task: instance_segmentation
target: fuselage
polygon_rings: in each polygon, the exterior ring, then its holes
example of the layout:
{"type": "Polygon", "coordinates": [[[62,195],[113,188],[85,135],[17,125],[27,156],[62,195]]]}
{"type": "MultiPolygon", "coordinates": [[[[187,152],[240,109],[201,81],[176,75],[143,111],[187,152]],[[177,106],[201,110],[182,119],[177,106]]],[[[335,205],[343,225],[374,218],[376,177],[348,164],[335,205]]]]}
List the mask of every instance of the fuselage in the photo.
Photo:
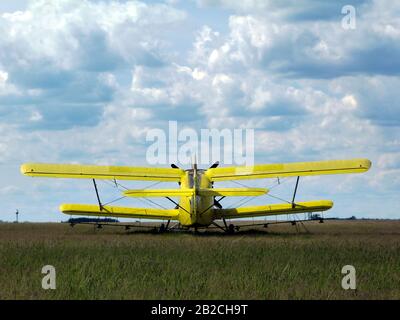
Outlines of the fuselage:
{"type": "Polygon", "coordinates": [[[211,224],[213,220],[214,197],[212,196],[200,195],[198,191],[204,188],[212,188],[212,183],[204,172],[205,170],[198,169],[195,164],[192,169],[186,171],[184,176],[181,181],[180,185],[181,189],[194,189],[194,195],[187,197],[181,197],[179,203],[179,220],[181,225],[189,227],[203,226],[207,226],[211,224]]]}

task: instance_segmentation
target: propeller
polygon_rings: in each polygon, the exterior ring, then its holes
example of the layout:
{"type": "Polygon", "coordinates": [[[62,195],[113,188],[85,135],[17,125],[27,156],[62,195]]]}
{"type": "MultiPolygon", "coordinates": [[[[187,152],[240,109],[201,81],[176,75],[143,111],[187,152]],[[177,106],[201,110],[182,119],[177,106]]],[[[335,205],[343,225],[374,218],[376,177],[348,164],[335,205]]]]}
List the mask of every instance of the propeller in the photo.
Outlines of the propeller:
{"type": "MultiPolygon", "coordinates": [[[[172,167],[170,168],[176,169],[180,169],[177,165],[173,164],[169,165],[172,167]]],[[[181,184],[180,180],[178,183],[179,187],[181,184]]]]}
{"type": "Polygon", "coordinates": [[[223,208],[219,201],[215,198],[214,199],[214,204],[217,208],[222,209],[223,208]]]}
{"type": "Polygon", "coordinates": [[[211,169],[215,168],[219,166],[219,161],[216,161],[215,163],[211,165],[209,169],[211,169]]]}
{"type": "MultiPolygon", "coordinates": [[[[214,197],[214,206],[215,206],[220,209],[222,209],[223,208],[219,201],[214,197]]],[[[219,161],[216,161],[216,162],[212,164],[209,168],[210,169],[217,168],[219,165],[219,161]]],[[[211,184],[213,188],[214,183],[212,182],[211,184]]],[[[219,199],[222,200],[222,199],[223,198],[219,199]]]]}
{"type": "Polygon", "coordinates": [[[220,202],[221,200],[225,198],[225,196],[221,197],[218,201],[215,196],[214,198],[214,205],[220,209],[221,209],[223,208],[220,202]]]}

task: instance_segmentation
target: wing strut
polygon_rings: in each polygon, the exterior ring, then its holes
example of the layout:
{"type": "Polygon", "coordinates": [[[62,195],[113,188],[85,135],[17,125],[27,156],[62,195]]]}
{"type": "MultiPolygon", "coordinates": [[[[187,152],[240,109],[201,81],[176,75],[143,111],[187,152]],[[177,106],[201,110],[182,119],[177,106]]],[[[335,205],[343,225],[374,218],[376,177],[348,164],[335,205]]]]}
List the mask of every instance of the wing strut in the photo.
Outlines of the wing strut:
{"type": "Polygon", "coordinates": [[[103,206],[101,202],[97,186],[95,179],[92,179],[93,181],[94,186],[98,202],[100,211],[104,210],[103,209],[103,206]]]}
{"type": "Polygon", "coordinates": [[[206,209],[202,212],[200,213],[200,217],[201,216],[210,209],[214,206],[219,207],[217,208],[221,209],[223,208],[219,201],[220,201],[226,197],[227,196],[223,196],[218,200],[217,201],[216,197],[214,197],[214,201],[212,205],[211,205],[206,209]]]}
{"type": "Polygon", "coordinates": [[[295,197],[296,195],[299,182],[299,177],[300,179],[299,175],[297,178],[294,192],[291,204],[292,204],[292,208],[295,208],[296,205],[294,201],[295,201],[295,197]]]}
{"type": "Polygon", "coordinates": [[[191,213],[187,210],[181,206],[178,204],[180,203],[178,203],[169,197],[166,197],[166,199],[167,199],[176,205],[176,208],[180,208],[182,209],[191,215],[191,213]]]}

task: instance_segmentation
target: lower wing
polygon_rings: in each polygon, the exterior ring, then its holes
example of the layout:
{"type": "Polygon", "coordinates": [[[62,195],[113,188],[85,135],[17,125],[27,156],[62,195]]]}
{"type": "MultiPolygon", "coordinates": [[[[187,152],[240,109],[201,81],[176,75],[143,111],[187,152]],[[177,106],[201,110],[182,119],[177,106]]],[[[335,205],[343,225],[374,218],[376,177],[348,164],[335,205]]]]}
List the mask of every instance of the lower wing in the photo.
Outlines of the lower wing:
{"type": "Polygon", "coordinates": [[[292,205],[291,203],[279,204],[275,204],[260,206],[254,206],[237,208],[223,209],[214,209],[214,215],[215,219],[227,218],[231,219],[238,218],[252,217],[267,216],[297,213],[326,211],[333,207],[333,202],[328,200],[320,200],[316,201],[298,202],[292,205]]]}
{"type": "Polygon", "coordinates": [[[178,220],[179,213],[179,209],[165,209],[143,208],[113,207],[115,206],[104,206],[100,209],[99,205],[72,204],[62,204],[59,210],[65,214],[71,215],[92,216],[114,217],[127,218],[137,218],[171,220],[178,220]]]}

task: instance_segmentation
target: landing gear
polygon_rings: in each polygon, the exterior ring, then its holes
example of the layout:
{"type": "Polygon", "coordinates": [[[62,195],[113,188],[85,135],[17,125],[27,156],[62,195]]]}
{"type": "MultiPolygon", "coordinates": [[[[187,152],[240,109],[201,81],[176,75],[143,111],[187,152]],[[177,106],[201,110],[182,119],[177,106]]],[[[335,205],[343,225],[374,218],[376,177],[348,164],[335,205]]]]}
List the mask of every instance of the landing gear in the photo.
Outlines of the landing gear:
{"type": "Polygon", "coordinates": [[[170,224],[170,220],[168,220],[166,226],[163,222],[161,225],[158,231],[160,232],[158,233],[162,233],[167,232],[170,224]]]}
{"type": "Polygon", "coordinates": [[[239,227],[235,227],[233,224],[229,224],[229,226],[228,226],[226,221],[225,218],[222,218],[225,228],[224,230],[229,234],[233,234],[235,231],[239,231],[239,227]]]}

